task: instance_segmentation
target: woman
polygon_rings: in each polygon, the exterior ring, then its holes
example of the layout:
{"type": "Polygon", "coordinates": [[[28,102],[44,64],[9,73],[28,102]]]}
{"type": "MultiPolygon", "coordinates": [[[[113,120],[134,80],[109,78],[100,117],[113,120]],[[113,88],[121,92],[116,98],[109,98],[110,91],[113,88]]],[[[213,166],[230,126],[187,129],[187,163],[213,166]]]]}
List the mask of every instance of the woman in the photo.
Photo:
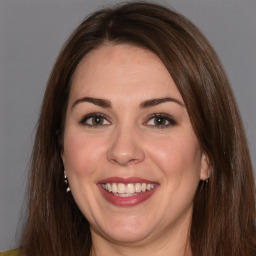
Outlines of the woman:
{"type": "Polygon", "coordinates": [[[255,227],[254,178],[246,140],[236,104],[227,79],[219,60],[209,43],[196,27],[180,14],[155,4],[136,2],[97,12],[88,17],[75,31],[65,45],[54,67],[47,86],[37,130],[32,158],[29,188],[29,200],[28,219],[24,232],[20,251],[21,255],[101,255],[154,255],[251,256],[256,254],[255,227]]]}

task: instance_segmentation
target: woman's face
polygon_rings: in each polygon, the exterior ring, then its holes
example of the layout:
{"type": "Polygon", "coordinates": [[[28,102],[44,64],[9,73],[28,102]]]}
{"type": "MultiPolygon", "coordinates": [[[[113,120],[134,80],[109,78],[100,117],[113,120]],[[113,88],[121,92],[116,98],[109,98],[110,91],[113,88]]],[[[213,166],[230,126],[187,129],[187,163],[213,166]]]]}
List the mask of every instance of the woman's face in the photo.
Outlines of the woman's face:
{"type": "Polygon", "coordinates": [[[77,68],[72,85],[67,109],[64,136],[64,145],[62,157],[72,194],[81,211],[91,224],[92,238],[99,237],[118,242],[154,241],[158,238],[174,236],[186,236],[190,225],[194,196],[200,179],[207,179],[207,162],[192,128],[183,100],[172,78],[163,64],[155,54],[137,47],[126,45],[108,45],[101,47],[87,55],[77,68]]]}

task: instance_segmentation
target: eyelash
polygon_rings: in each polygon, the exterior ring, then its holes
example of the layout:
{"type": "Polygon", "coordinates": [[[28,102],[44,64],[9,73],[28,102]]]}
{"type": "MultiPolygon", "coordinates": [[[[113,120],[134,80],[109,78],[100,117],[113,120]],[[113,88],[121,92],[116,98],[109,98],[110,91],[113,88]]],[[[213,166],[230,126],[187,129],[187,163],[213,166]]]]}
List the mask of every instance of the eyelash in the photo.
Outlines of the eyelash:
{"type": "MultiPolygon", "coordinates": [[[[153,128],[161,129],[176,125],[177,124],[175,120],[169,115],[164,113],[154,113],[148,117],[146,122],[142,123],[153,128]],[[162,120],[160,121],[168,122],[168,124],[163,124],[155,125],[155,123],[153,124],[148,124],[149,122],[150,121],[155,119],[155,122],[157,118],[161,118],[162,120]]],[[[99,128],[103,126],[107,126],[111,124],[111,123],[105,115],[100,113],[92,113],[85,116],[81,119],[80,124],[84,125],[90,128],[99,128]],[[93,124],[92,122],[93,118],[98,118],[103,119],[103,123],[99,124],[93,124]],[[91,119],[91,124],[86,123],[91,119]],[[109,122],[107,123],[109,124],[104,124],[105,121],[109,122]]]]}
{"type": "Polygon", "coordinates": [[[108,120],[108,118],[104,115],[100,113],[92,113],[90,114],[89,114],[85,116],[81,119],[80,124],[84,125],[90,128],[99,128],[106,125],[110,125],[111,124],[108,120]],[[94,118],[97,118],[104,119],[103,122],[105,122],[105,120],[110,124],[89,124],[85,122],[89,122],[87,121],[94,118]]]}
{"type": "Polygon", "coordinates": [[[177,124],[175,120],[169,115],[164,113],[157,113],[150,115],[146,122],[147,123],[149,123],[149,121],[155,119],[155,122],[157,118],[161,118],[163,122],[164,121],[169,123],[168,124],[160,125],[149,125],[147,126],[151,126],[158,129],[169,128],[167,127],[173,126],[177,124]]]}

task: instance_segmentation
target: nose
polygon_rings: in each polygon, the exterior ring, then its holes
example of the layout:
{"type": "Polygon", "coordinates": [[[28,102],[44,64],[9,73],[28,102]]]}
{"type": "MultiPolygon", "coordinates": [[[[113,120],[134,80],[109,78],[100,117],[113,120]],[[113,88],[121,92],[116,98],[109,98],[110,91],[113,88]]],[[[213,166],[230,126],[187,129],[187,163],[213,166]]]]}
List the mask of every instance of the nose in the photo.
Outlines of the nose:
{"type": "Polygon", "coordinates": [[[125,166],[142,162],[145,158],[145,153],[143,149],[143,144],[140,138],[142,137],[138,134],[138,133],[134,127],[134,129],[130,127],[125,127],[121,128],[120,126],[120,128],[114,131],[112,136],[111,138],[111,142],[108,149],[107,156],[108,160],[112,162],[121,166],[125,166]]]}

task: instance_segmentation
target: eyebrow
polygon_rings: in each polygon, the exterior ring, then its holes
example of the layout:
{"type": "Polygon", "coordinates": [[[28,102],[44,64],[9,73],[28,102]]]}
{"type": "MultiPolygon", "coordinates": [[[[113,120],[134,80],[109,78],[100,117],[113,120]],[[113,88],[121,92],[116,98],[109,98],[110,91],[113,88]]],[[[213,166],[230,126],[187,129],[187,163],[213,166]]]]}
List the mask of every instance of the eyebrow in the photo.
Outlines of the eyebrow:
{"type": "Polygon", "coordinates": [[[107,100],[103,99],[88,97],[83,97],[78,99],[73,103],[71,108],[73,109],[77,104],[84,102],[88,102],[101,107],[104,108],[111,108],[111,102],[107,100]]]}
{"type": "Polygon", "coordinates": [[[151,99],[145,101],[140,104],[140,108],[145,108],[152,107],[158,105],[162,103],[168,102],[172,102],[176,103],[182,107],[185,107],[185,104],[179,100],[175,98],[167,97],[163,98],[159,98],[151,99]]]}
{"type": "MultiPolygon", "coordinates": [[[[176,103],[182,107],[185,107],[185,104],[179,100],[175,98],[167,97],[163,97],[165,98],[157,98],[146,100],[139,104],[140,108],[147,108],[151,107],[167,102],[172,102],[176,103]]],[[[101,107],[104,108],[111,108],[111,103],[109,100],[97,98],[88,97],[85,97],[77,99],[74,103],[73,103],[71,108],[73,109],[77,104],[84,102],[88,102],[101,107]]]]}

